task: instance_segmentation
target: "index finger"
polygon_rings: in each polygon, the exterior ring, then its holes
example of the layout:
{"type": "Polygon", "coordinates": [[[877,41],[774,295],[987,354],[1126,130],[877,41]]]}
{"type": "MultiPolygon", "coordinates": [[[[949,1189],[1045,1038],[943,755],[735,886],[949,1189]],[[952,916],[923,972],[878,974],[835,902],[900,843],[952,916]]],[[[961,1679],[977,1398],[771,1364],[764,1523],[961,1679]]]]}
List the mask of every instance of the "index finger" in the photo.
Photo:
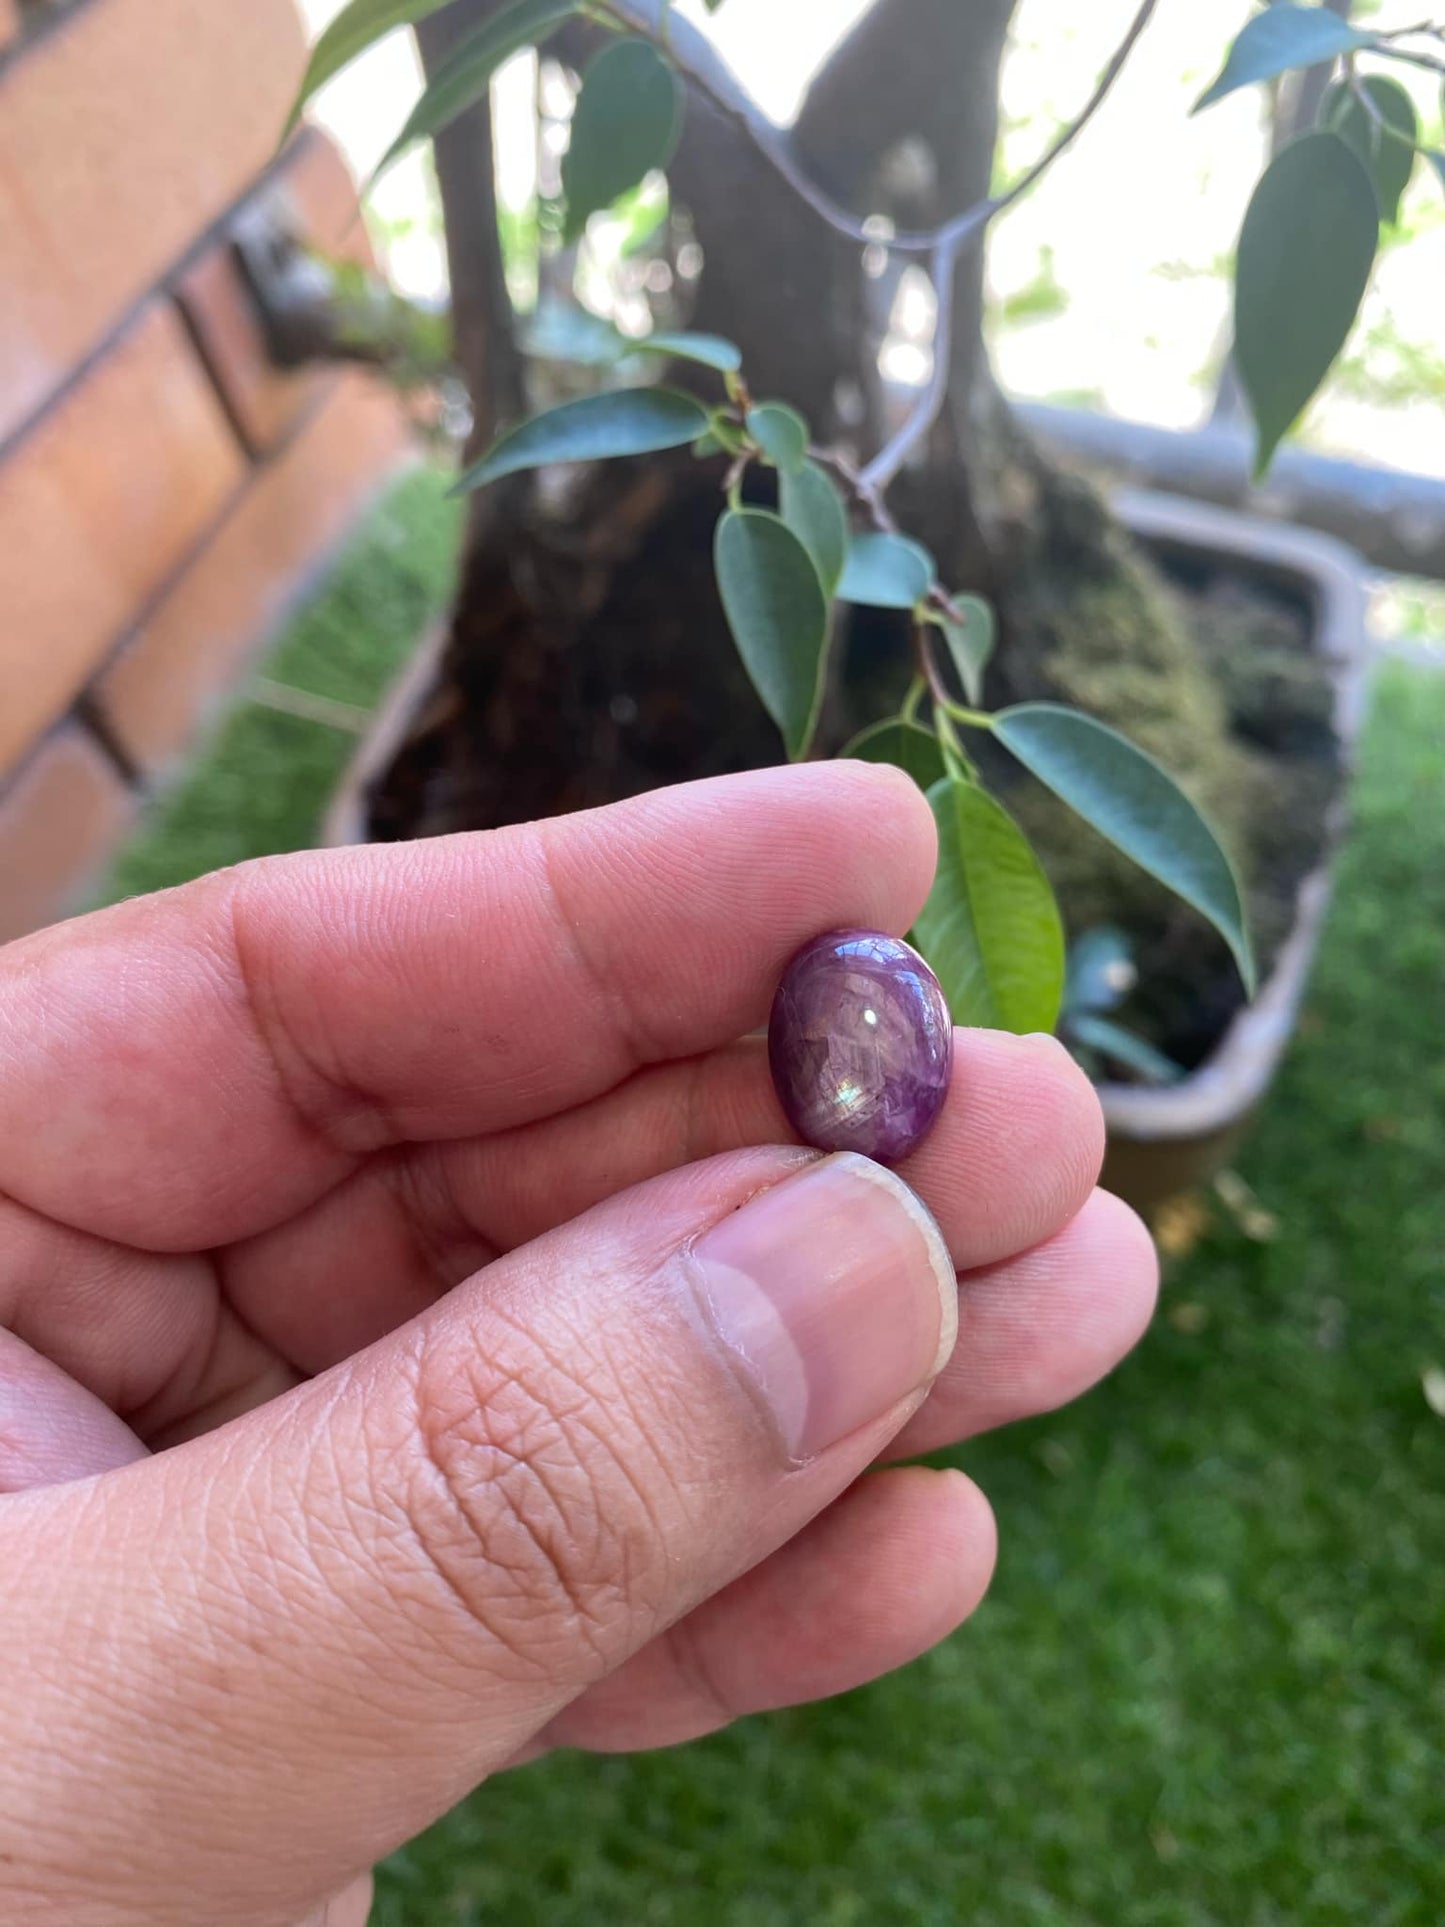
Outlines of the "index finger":
{"type": "Polygon", "coordinates": [[[884,767],[839,761],[728,777],[651,794],[586,814],[482,834],[266,860],[50,930],[0,951],[0,1191],[79,1229],[159,1251],[219,1244],[268,1228],[321,1195],[366,1155],[388,1144],[475,1135],[555,1113],[609,1088],[643,1065],[710,1049],[762,1022],[782,964],[808,936],[847,924],[905,931],[926,896],[936,855],[931,811],[911,781],[884,767]]]}

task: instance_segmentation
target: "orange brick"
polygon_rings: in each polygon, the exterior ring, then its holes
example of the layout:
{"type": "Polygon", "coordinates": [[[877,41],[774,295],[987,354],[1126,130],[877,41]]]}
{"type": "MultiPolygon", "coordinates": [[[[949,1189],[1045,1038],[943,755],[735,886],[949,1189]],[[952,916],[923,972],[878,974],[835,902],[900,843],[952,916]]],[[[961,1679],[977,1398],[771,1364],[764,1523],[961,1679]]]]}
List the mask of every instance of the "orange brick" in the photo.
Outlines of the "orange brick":
{"type": "Polygon", "coordinates": [[[207,252],[186,271],[176,288],[177,297],[233,419],[251,452],[263,452],[275,446],[304,410],[316,392],[317,375],[311,371],[283,371],[272,364],[251,294],[231,246],[223,242],[207,252]]]}
{"type": "Polygon", "coordinates": [[[269,161],[304,59],[304,37],[294,0],[107,0],[77,8],[0,77],[0,442],[10,435],[135,302],[238,197],[269,161]]]}
{"type": "Polygon", "coordinates": [[[359,216],[356,185],[345,160],[330,139],[318,130],[308,130],[284,173],[268,192],[274,192],[280,206],[290,211],[299,230],[312,237],[323,251],[370,266],[375,262],[364,221],[359,216]]]}
{"type": "Polygon", "coordinates": [[[46,727],[64,712],[105,654],[213,520],[245,474],[240,452],[172,305],[163,301],[149,308],[111,353],[27,436],[0,470],[0,772],[11,765],[46,727]]]}
{"type": "Polygon", "coordinates": [[[284,453],[260,470],[236,509],[96,688],[96,699],[117,739],[138,766],[154,771],[179,755],[243,673],[312,575],[320,558],[350,527],[363,504],[406,455],[411,439],[397,401],[374,381],[354,371],[341,378],[326,405],[284,453]]]}
{"type": "MultiPolygon", "coordinates": [[[[252,451],[264,452],[275,446],[317,396],[318,371],[282,371],[271,362],[252,290],[229,242],[223,239],[193,263],[177,283],[177,297],[236,423],[252,451]]],[[[320,134],[307,135],[283,176],[257,197],[288,229],[325,252],[370,264],[371,256],[351,177],[338,152],[320,134]]]]}
{"type": "Polygon", "coordinates": [[[7,942],[58,919],[74,907],[133,824],[138,802],[85,731],[69,724],[41,747],[0,800],[0,942],[7,942]]]}

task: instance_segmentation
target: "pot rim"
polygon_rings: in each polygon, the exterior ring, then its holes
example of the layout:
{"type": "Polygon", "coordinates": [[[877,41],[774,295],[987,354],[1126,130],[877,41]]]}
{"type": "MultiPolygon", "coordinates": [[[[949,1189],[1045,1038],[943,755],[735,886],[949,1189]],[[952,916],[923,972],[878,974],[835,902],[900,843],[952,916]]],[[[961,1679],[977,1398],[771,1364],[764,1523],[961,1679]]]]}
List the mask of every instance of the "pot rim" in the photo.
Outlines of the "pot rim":
{"type": "MultiPolygon", "coordinates": [[[[1334,862],[1348,825],[1343,798],[1326,822],[1326,858],[1300,884],[1293,926],[1256,998],[1236,1014],[1205,1061],[1177,1084],[1156,1088],[1107,1082],[1096,1085],[1111,1136],[1143,1143],[1203,1138],[1235,1124],[1257,1106],[1273,1080],[1296,1023],[1331,898],[1334,862]]],[[[1222,559],[1241,561],[1308,595],[1315,620],[1314,648],[1327,667],[1334,689],[1334,721],[1347,769],[1352,765],[1367,706],[1368,665],[1364,644],[1367,608],[1364,564],[1355,552],[1333,538],[1250,514],[1155,491],[1120,489],[1112,493],[1112,506],[1130,532],[1156,551],[1214,552],[1222,559]]]]}

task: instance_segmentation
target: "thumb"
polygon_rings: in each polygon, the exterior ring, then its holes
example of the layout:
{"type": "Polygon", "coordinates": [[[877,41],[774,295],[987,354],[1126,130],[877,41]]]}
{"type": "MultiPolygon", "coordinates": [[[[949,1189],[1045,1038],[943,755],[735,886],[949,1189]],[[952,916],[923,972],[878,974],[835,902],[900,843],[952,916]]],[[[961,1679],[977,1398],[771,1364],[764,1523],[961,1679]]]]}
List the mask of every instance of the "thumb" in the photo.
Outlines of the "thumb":
{"type": "Polygon", "coordinates": [[[407,1327],[339,1368],[205,1439],[74,1487],[17,1495],[0,1507],[0,1638],[28,1661],[7,1708],[13,1737],[0,1768],[0,1832],[25,1843],[22,1869],[0,1855],[0,1912],[11,1872],[30,1893],[65,1889],[46,1921],[124,1920],[253,1923],[298,1919],[510,1758],[571,1699],[800,1529],[863,1470],[919,1404],[956,1335],[955,1276],[936,1226],[902,1181],[864,1159],[768,1150],[720,1158],[635,1189],[494,1264],[407,1327]]]}

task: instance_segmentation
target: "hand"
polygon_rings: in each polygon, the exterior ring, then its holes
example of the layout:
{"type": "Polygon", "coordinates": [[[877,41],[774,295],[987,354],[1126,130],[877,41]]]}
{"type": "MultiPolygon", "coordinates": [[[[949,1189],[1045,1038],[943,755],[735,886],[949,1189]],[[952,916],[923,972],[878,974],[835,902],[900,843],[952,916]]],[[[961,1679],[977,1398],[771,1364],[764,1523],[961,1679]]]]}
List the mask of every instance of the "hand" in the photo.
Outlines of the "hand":
{"type": "Polygon", "coordinates": [[[1148,1320],[1156,1281],[1149,1239],[1125,1207],[1093,1190],[1103,1139],[1092,1090],[1052,1041],[960,1032],[956,1081],[938,1127],[897,1178],[859,1159],[820,1160],[791,1146],[755,1039],[783,963],[805,938],[843,924],[906,930],[931,881],[933,824],[918,792],[890,771],[841,762],[705,783],[539,826],[417,844],[269,860],[57,928],[0,951],[0,1651],[0,1918],[60,1927],[363,1921],[369,1867],[492,1772],[555,1745],[624,1750],[685,1741],[745,1713],[844,1690],[907,1660],[954,1628],[984,1592],[995,1547],[986,1501],[959,1472],[867,1470],[1071,1399],[1116,1362],[1148,1320]]]}

